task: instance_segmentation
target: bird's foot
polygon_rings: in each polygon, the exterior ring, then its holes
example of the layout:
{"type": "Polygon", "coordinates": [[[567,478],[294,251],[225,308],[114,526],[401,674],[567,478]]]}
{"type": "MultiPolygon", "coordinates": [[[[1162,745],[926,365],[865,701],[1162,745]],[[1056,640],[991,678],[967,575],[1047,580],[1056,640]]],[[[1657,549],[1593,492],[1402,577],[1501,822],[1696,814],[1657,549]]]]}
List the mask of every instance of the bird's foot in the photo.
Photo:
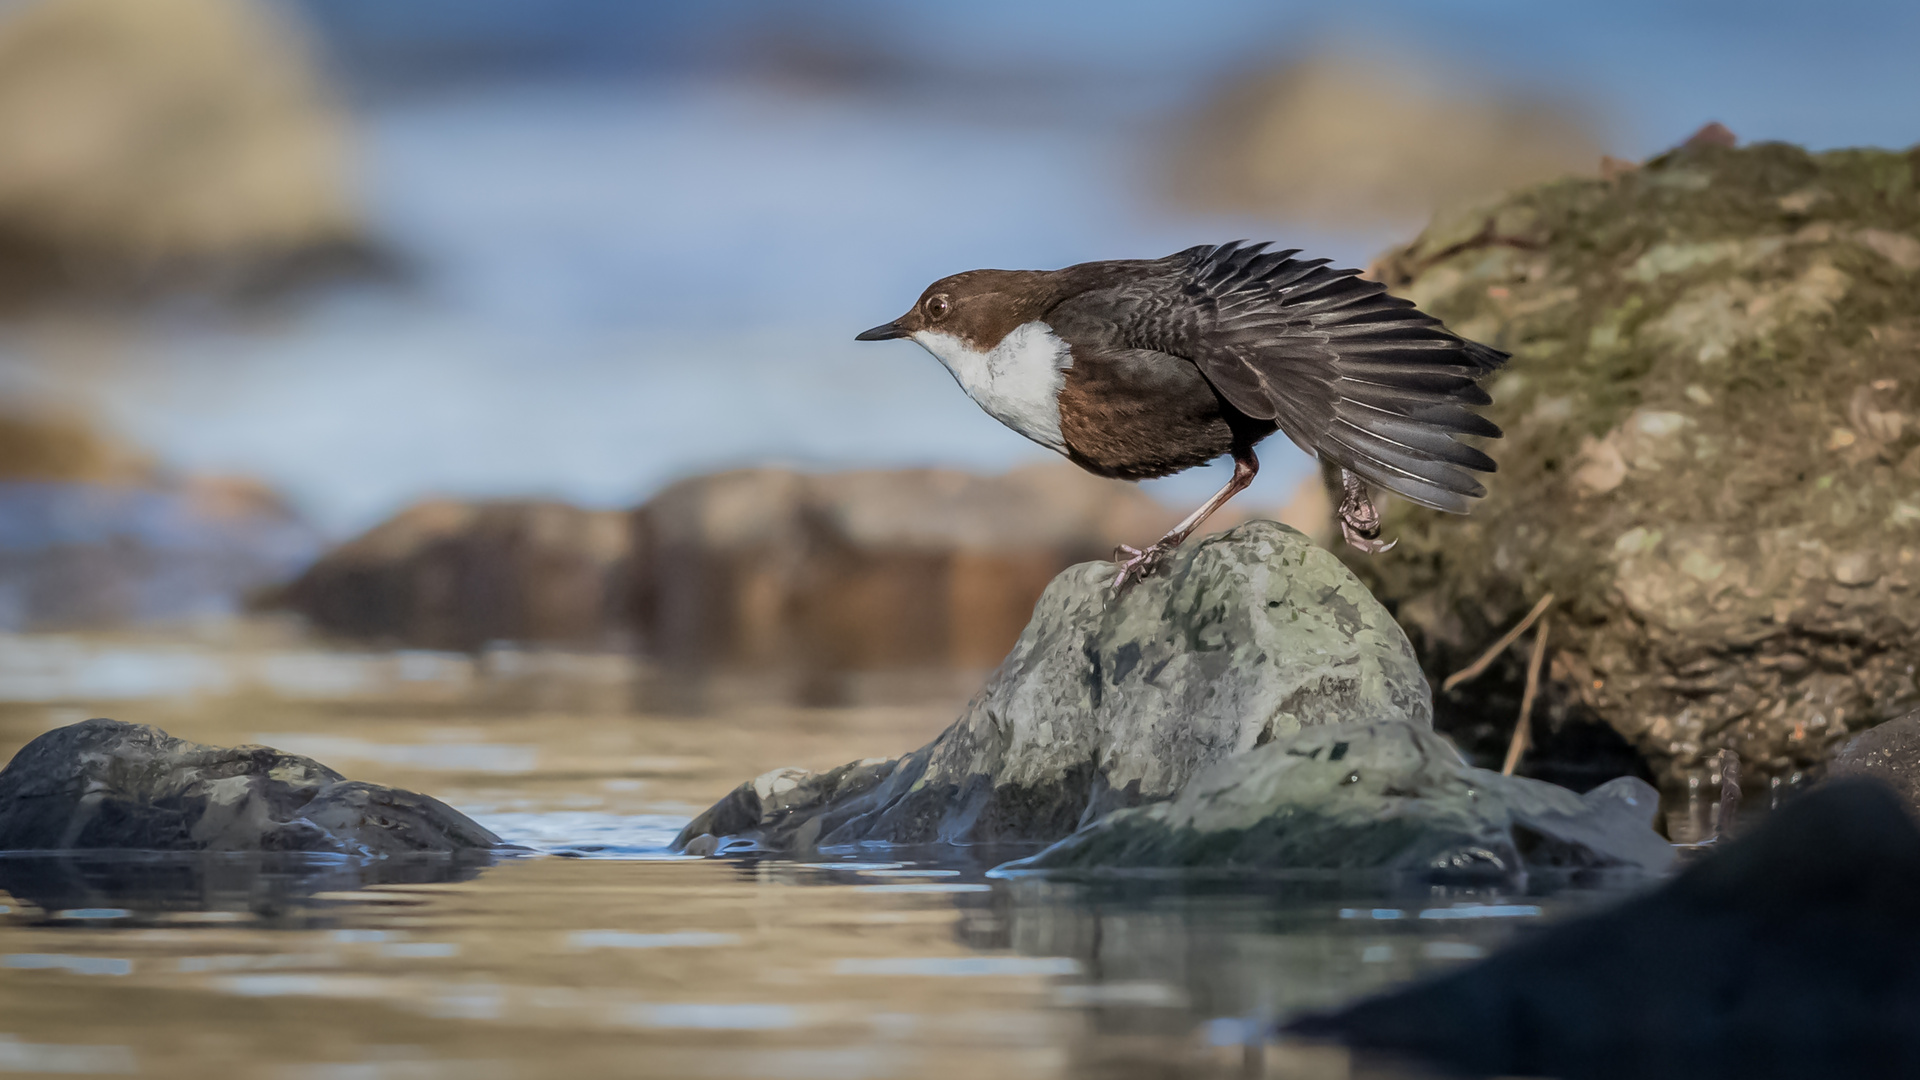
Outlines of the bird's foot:
{"type": "Polygon", "coordinates": [[[1371,532],[1364,531],[1356,526],[1343,516],[1340,522],[1343,537],[1350,546],[1364,553],[1371,555],[1380,554],[1390,550],[1397,544],[1397,538],[1390,541],[1381,541],[1378,537],[1378,525],[1374,525],[1371,532]]]}
{"type": "Polygon", "coordinates": [[[1378,539],[1380,531],[1380,518],[1366,485],[1359,477],[1342,469],[1343,495],[1337,513],[1343,537],[1349,545],[1369,555],[1378,554],[1390,550],[1398,540],[1382,542],[1378,539]]]}
{"type": "Polygon", "coordinates": [[[1112,583],[1112,589],[1117,594],[1123,591],[1131,582],[1143,580],[1159,570],[1177,545],[1169,545],[1163,541],[1142,549],[1122,544],[1114,551],[1114,561],[1119,564],[1119,570],[1112,583]]]}

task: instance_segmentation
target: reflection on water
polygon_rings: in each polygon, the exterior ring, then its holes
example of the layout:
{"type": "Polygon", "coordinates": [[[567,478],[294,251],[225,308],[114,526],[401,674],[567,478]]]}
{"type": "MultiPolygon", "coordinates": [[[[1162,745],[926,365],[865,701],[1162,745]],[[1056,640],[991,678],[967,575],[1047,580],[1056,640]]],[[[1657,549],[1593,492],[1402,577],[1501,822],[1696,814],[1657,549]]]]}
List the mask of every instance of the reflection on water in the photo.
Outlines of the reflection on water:
{"type": "Polygon", "coordinates": [[[1595,894],[1438,890],[1399,895],[1340,880],[1066,882],[989,876],[990,868],[1027,850],[871,849],[799,860],[688,860],[665,849],[686,818],[742,779],[779,764],[817,767],[921,744],[957,713],[958,701],[848,709],[743,708],[705,717],[437,702],[405,694],[386,701],[209,696],[90,707],[84,698],[0,706],[0,754],[76,712],[105,711],[207,742],[263,741],[310,753],[356,777],[429,791],[464,809],[525,851],[493,860],[396,859],[370,863],[301,855],[16,855],[0,860],[0,1071],[282,1078],[636,1076],[689,1077],[1393,1077],[1330,1048],[1266,1043],[1271,1021],[1472,960],[1532,926],[1597,902],[1595,894]]]}

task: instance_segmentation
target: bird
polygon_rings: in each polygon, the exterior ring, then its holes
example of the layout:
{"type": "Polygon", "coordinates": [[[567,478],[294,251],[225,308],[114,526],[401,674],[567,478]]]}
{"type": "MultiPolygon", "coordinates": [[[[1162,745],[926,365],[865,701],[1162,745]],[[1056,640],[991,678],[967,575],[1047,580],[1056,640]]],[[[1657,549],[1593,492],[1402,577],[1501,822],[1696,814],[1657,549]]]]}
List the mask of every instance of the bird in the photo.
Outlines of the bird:
{"type": "Polygon", "coordinates": [[[1118,547],[1115,592],[1156,572],[1207,518],[1252,482],[1259,466],[1254,447],[1276,430],[1338,472],[1342,492],[1337,515],[1345,542],[1370,555],[1384,551],[1374,488],[1441,511],[1464,513],[1487,491],[1475,474],[1495,472],[1495,461],[1460,437],[1500,438],[1501,429],[1475,410],[1492,402],[1480,382],[1507,362],[1507,353],[1462,337],[1360,272],[1261,241],[1196,246],[1159,259],[1094,261],[1050,271],[980,269],[942,278],[926,288],[909,313],[856,335],[858,341],[910,339],[932,354],[980,407],[1011,429],[1096,475],[1135,481],[1166,476],[1231,455],[1233,474],[1220,491],[1146,548],[1118,547]]]}

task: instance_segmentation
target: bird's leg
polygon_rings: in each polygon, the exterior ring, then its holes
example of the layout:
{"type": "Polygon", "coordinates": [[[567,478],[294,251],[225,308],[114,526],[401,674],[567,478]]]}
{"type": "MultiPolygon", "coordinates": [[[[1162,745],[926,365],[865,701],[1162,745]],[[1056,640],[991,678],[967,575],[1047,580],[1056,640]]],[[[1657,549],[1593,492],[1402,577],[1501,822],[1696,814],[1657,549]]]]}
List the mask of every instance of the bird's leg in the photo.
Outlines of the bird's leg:
{"type": "Polygon", "coordinates": [[[1342,468],[1341,475],[1343,493],[1338,509],[1338,516],[1343,537],[1353,547],[1367,554],[1378,554],[1391,549],[1398,541],[1382,542],[1378,540],[1380,528],[1379,514],[1372,502],[1366,482],[1350,471],[1342,468]]]}
{"type": "Polygon", "coordinates": [[[1141,580],[1158,570],[1168,556],[1217,510],[1251,483],[1258,471],[1258,462],[1250,447],[1233,448],[1234,470],[1226,485],[1159,540],[1144,550],[1122,544],[1115,552],[1115,561],[1120,563],[1120,569],[1112,584],[1117,593],[1131,580],[1141,580]]]}

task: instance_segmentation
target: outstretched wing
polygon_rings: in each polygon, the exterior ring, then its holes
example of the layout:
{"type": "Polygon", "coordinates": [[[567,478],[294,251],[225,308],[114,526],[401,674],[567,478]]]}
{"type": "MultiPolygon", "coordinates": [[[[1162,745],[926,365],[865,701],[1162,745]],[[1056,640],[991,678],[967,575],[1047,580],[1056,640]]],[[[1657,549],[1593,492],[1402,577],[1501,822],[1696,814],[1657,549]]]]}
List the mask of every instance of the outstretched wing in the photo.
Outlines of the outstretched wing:
{"type": "Polygon", "coordinates": [[[1493,460],[1455,435],[1500,436],[1500,429],[1473,410],[1491,402],[1477,381],[1505,363],[1506,353],[1463,339],[1355,270],[1328,269],[1328,259],[1296,260],[1297,250],[1267,251],[1264,243],[1196,247],[1162,261],[1177,290],[1163,277],[1154,302],[1123,306],[1119,334],[1129,346],[1155,349],[1191,360],[1230,405],[1254,418],[1271,419],[1299,446],[1421,505],[1465,513],[1470,499],[1486,493],[1473,473],[1495,471],[1493,460]]]}

